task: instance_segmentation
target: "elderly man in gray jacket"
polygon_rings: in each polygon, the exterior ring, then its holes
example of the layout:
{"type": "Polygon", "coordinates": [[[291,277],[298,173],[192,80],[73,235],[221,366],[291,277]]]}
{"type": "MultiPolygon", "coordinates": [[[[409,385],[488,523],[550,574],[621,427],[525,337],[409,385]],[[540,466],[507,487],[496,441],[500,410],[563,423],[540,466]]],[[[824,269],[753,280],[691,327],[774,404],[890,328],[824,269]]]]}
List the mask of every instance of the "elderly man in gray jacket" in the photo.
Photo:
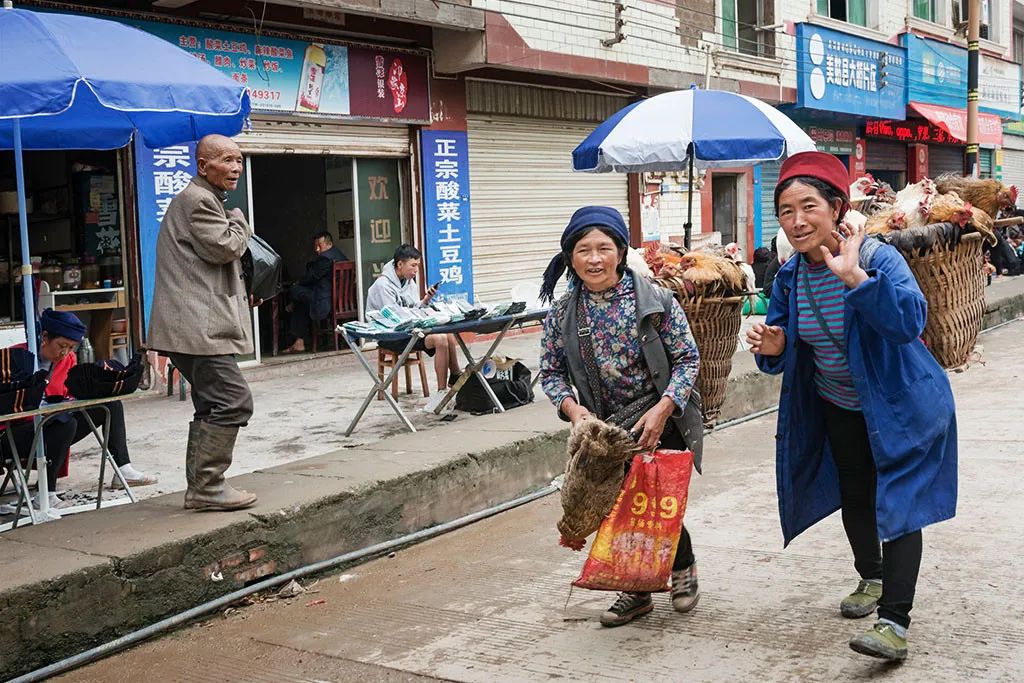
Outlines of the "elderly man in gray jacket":
{"type": "Polygon", "coordinates": [[[253,352],[248,300],[240,260],[253,233],[240,209],[225,210],[226,193],[236,189],[244,161],[237,145],[227,137],[212,134],[199,141],[196,151],[198,175],[173,199],[163,219],[157,243],[156,273],[149,338],[150,348],[167,354],[191,385],[195,416],[189,427],[186,460],[187,487],[184,503],[186,509],[236,510],[254,504],[256,495],[235,489],[226,482],[224,474],[232,462],[233,451],[239,428],[246,425],[254,410],[251,392],[237,365],[235,355],[253,352]]]}

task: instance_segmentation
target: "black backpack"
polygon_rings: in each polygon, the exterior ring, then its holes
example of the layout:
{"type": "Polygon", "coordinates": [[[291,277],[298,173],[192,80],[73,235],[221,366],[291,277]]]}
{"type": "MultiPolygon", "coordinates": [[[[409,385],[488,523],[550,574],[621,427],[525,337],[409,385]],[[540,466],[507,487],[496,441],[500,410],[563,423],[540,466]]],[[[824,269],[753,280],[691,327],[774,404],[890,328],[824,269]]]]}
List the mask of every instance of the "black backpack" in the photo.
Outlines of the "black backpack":
{"type": "MultiPolygon", "coordinates": [[[[532,373],[525,365],[517,361],[512,367],[512,379],[488,378],[488,384],[504,408],[508,409],[526,405],[534,400],[532,384],[532,373]]],[[[472,374],[456,394],[455,409],[476,414],[493,413],[495,409],[492,401],[481,384],[477,374],[472,374]]]]}

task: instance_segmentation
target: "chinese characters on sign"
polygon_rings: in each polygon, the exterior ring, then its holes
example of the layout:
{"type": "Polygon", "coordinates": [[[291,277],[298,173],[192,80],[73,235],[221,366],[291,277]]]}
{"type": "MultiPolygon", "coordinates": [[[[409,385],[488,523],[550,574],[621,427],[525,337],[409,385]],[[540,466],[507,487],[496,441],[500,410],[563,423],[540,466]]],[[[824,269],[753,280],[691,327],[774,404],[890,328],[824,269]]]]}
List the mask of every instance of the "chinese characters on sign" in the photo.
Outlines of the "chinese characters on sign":
{"type": "Polygon", "coordinates": [[[902,115],[905,106],[906,84],[906,52],[904,48],[813,25],[801,23],[797,25],[798,57],[798,106],[807,108],[877,117],[892,118],[902,115]]]}
{"type": "Polygon", "coordinates": [[[363,296],[388,262],[392,260],[395,249],[402,243],[402,207],[399,174],[399,165],[397,159],[375,158],[361,158],[356,160],[358,237],[359,248],[358,256],[363,296]]]}
{"type": "Polygon", "coordinates": [[[145,323],[148,327],[155,278],[156,246],[160,224],[173,198],[187,186],[195,172],[195,144],[191,143],[153,150],[147,148],[137,140],[135,144],[139,241],[145,323]]]}
{"type": "Polygon", "coordinates": [[[424,130],[421,134],[423,161],[423,192],[426,258],[426,270],[431,283],[440,281],[439,297],[445,300],[458,299],[473,301],[471,229],[469,203],[469,178],[467,134],[462,132],[424,130]]]}
{"type": "Polygon", "coordinates": [[[963,143],[950,135],[946,130],[925,122],[881,120],[883,121],[870,121],[865,124],[865,135],[869,137],[891,139],[903,142],[921,142],[926,143],[959,145],[963,143]]]}
{"type": "Polygon", "coordinates": [[[286,39],[144,21],[131,20],[126,22],[180,47],[248,88],[253,110],[296,112],[423,122],[430,121],[427,56],[420,54],[401,52],[390,49],[315,43],[286,39]]]}

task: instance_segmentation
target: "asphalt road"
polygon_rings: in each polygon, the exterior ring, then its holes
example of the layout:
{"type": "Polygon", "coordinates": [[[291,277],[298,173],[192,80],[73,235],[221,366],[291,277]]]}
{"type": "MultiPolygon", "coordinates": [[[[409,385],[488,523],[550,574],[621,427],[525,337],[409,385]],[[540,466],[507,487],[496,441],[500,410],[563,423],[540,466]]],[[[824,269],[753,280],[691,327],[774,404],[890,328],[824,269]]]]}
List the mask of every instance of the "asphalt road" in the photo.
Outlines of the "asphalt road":
{"type": "Polygon", "coordinates": [[[128,681],[689,681],[1015,681],[1024,680],[1024,539],[1019,521],[1022,509],[1020,384],[1024,366],[1018,343],[1024,324],[1015,323],[982,336],[986,363],[951,377],[957,397],[960,432],[960,501],[957,519],[924,530],[924,557],[910,637],[910,657],[903,665],[889,665],[851,652],[846,640],[870,626],[872,620],[846,621],[837,612],[840,598],[855,587],[857,579],[837,514],[816,526],[783,550],[778,523],[773,470],[774,414],[714,433],[706,442],[705,475],[694,480],[686,520],[693,535],[703,596],[697,609],[686,616],[673,612],[665,595],[655,596],[655,612],[617,629],[601,628],[596,618],[615,595],[568,589],[585,557],[558,546],[554,524],[561,512],[557,495],[342,573],[322,577],[308,592],[290,600],[265,601],[242,607],[67,675],[59,680],[101,682],[128,681]]]}

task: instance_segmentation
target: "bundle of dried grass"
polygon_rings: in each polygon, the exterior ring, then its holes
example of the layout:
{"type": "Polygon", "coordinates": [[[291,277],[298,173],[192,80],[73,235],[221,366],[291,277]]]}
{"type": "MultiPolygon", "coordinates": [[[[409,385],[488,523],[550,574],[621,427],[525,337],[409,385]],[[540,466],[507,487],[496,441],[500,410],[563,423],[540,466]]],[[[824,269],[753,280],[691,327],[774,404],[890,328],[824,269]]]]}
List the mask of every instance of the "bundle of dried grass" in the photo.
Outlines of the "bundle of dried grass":
{"type": "Polygon", "coordinates": [[[596,531],[615,503],[624,479],[626,461],[641,450],[625,430],[597,419],[589,419],[582,422],[571,431],[567,446],[568,458],[561,493],[563,515],[557,524],[562,544],[575,549],[581,548],[587,537],[596,531]]]}

